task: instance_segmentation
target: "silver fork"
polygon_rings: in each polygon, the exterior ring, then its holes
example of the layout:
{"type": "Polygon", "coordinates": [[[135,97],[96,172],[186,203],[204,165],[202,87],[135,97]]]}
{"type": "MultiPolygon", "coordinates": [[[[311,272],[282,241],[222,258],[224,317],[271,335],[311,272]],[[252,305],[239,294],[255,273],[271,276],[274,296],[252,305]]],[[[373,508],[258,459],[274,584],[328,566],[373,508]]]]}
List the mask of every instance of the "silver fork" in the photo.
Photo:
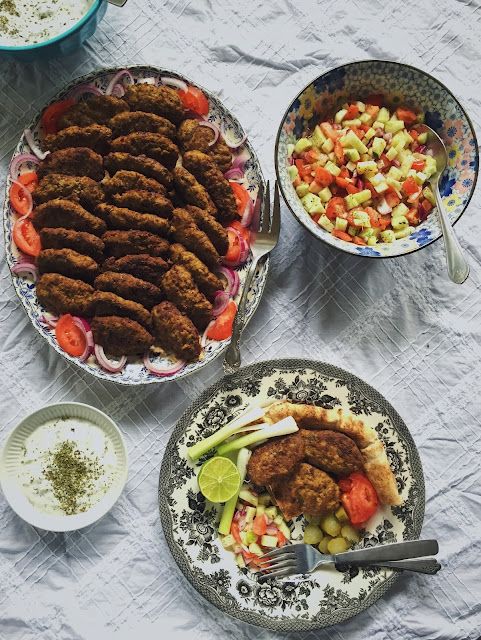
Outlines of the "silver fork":
{"type": "Polygon", "coordinates": [[[247,274],[241,298],[239,304],[233,327],[232,337],[226,353],[223,365],[226,374],[231,374],[238,370],[241,364],[240,347],[240,338],[245,325],[245,311],[248,292],[259,261],[270,253],[277,245],[280,229],[280,205],[278,185],[276,180],[274,191],[274,204],[272,214],[272,221],[269,229],[270,217],[270,189],[267,181],[265,197],[263,193],[263,184],[260,185],[254,216],[253,225],[257,230],[252,233],[252,240],[251,249],[253,258],[250,268],[247,274]]]}
{"type": "Polygon", "coordinates": [[[291,575],[311,573],[317,568],[326,564],[333,564],[337,567],[349,565],[385,567],[408,570],[422,573],[435,574],[442,567],[435,558],[427,558],[423,556],[437,555],[439,548],[436,540],[417,540],[383,545],[350,551],[334,555],[323,554],[313,547],[306,544],[292,544],[276,549],[261,556],[260,568],[265,573],[258,579],[262,582],[274,577],[283,577],[291,575]]]}

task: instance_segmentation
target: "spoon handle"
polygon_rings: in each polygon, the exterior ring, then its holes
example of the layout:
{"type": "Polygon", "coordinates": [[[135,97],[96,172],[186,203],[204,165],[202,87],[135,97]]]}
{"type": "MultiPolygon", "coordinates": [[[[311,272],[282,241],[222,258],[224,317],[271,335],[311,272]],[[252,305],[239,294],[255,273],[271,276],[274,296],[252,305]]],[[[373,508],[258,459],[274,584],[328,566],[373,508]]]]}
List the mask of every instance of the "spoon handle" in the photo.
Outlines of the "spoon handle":
{"type": "Polygon", "coordinates": [[[445,211],[439,190],[439,185],[434,189],[437,205],[438,214],[444,238],[447,263],[448,274],[451,280],[457,284],[462,284],[467,278],[470,272],[470,268],[463,254],[463,251],[452,226],[445,211]]]}

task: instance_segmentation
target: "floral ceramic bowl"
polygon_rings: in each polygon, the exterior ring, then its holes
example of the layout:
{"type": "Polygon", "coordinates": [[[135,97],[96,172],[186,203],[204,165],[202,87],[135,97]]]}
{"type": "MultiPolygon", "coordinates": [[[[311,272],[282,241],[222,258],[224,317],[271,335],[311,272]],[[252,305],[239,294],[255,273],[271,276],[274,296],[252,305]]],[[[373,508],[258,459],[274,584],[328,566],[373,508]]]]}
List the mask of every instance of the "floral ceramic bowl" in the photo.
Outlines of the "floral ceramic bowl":
{"type": "Polygon", "coordinates": [[[448,154],[448,164],[440,182],[440,192],[451,223],[456,223],[467,207],[474,191],[478,173],[478,147],[473,125],[463,108],[451,92],[440,82],[423,71],[407,65],[388,61],[367,60],[347,64],[328,71],[314,80],[298,94],[287,109],[278,132],[275,151],[276,172],[283,196],[292,213],[311,233],[321,240],[348,253],[377,258],[399,256],[413,252],[428,245],[438,239],[442,234],[435,208],[422,224],[408,237],[389,244],[384,243],[371,247],[357,246],[334,237],[314,222],[304,208],[294,189],[288,174],[287,145],[300,137],[305,129],[311,129],[323,118],[331,118],[343,102],[361,99],[372,93],[382,93],[385,97],[387,106],[394,107],[405,104],[425,114],[425,122],[437,132],[445,143],[448,154]]]}

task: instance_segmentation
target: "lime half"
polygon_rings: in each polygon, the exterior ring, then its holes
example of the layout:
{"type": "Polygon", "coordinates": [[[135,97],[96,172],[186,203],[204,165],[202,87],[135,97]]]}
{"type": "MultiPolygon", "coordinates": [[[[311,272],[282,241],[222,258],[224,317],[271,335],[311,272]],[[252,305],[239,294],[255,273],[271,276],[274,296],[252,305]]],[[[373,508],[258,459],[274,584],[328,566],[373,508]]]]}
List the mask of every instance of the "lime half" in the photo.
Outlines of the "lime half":
{"type": "Polygon", "coordinates": [[[198,481],[200,490],[207,500],[217,503],[226,502],[238,492],[241,480],[239,472],[235,464],[230,459],[223,457],[217,456],[205,462],[200,471],[198,477],[198,481]]]}

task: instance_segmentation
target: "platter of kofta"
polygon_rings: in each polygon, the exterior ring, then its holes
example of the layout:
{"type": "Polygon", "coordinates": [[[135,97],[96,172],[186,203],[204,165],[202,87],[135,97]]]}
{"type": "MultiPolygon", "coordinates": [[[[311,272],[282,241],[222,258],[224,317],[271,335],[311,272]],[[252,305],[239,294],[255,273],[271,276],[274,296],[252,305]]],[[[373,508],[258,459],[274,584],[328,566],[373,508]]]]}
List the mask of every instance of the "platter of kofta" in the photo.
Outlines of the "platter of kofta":
{"type": "MultiPolygon", "coordinates": [[[[215,96],[176,73],[152,67],[103,70],[78,79],[53,99],[24,132],[11,161],[4,208],[6,252],[15,288],[35,328],[63,356],[98,377],[126,384],[142,384],[175,379],[190,374],[214,359],[226,348],[251,257],[252,225],[258,191],[263,179],[259,163],[239,123],[215,96]]],[[[269,261],[258,267],[247,298],[247,320],[253,315],[263,292],[269,261]]]]}

